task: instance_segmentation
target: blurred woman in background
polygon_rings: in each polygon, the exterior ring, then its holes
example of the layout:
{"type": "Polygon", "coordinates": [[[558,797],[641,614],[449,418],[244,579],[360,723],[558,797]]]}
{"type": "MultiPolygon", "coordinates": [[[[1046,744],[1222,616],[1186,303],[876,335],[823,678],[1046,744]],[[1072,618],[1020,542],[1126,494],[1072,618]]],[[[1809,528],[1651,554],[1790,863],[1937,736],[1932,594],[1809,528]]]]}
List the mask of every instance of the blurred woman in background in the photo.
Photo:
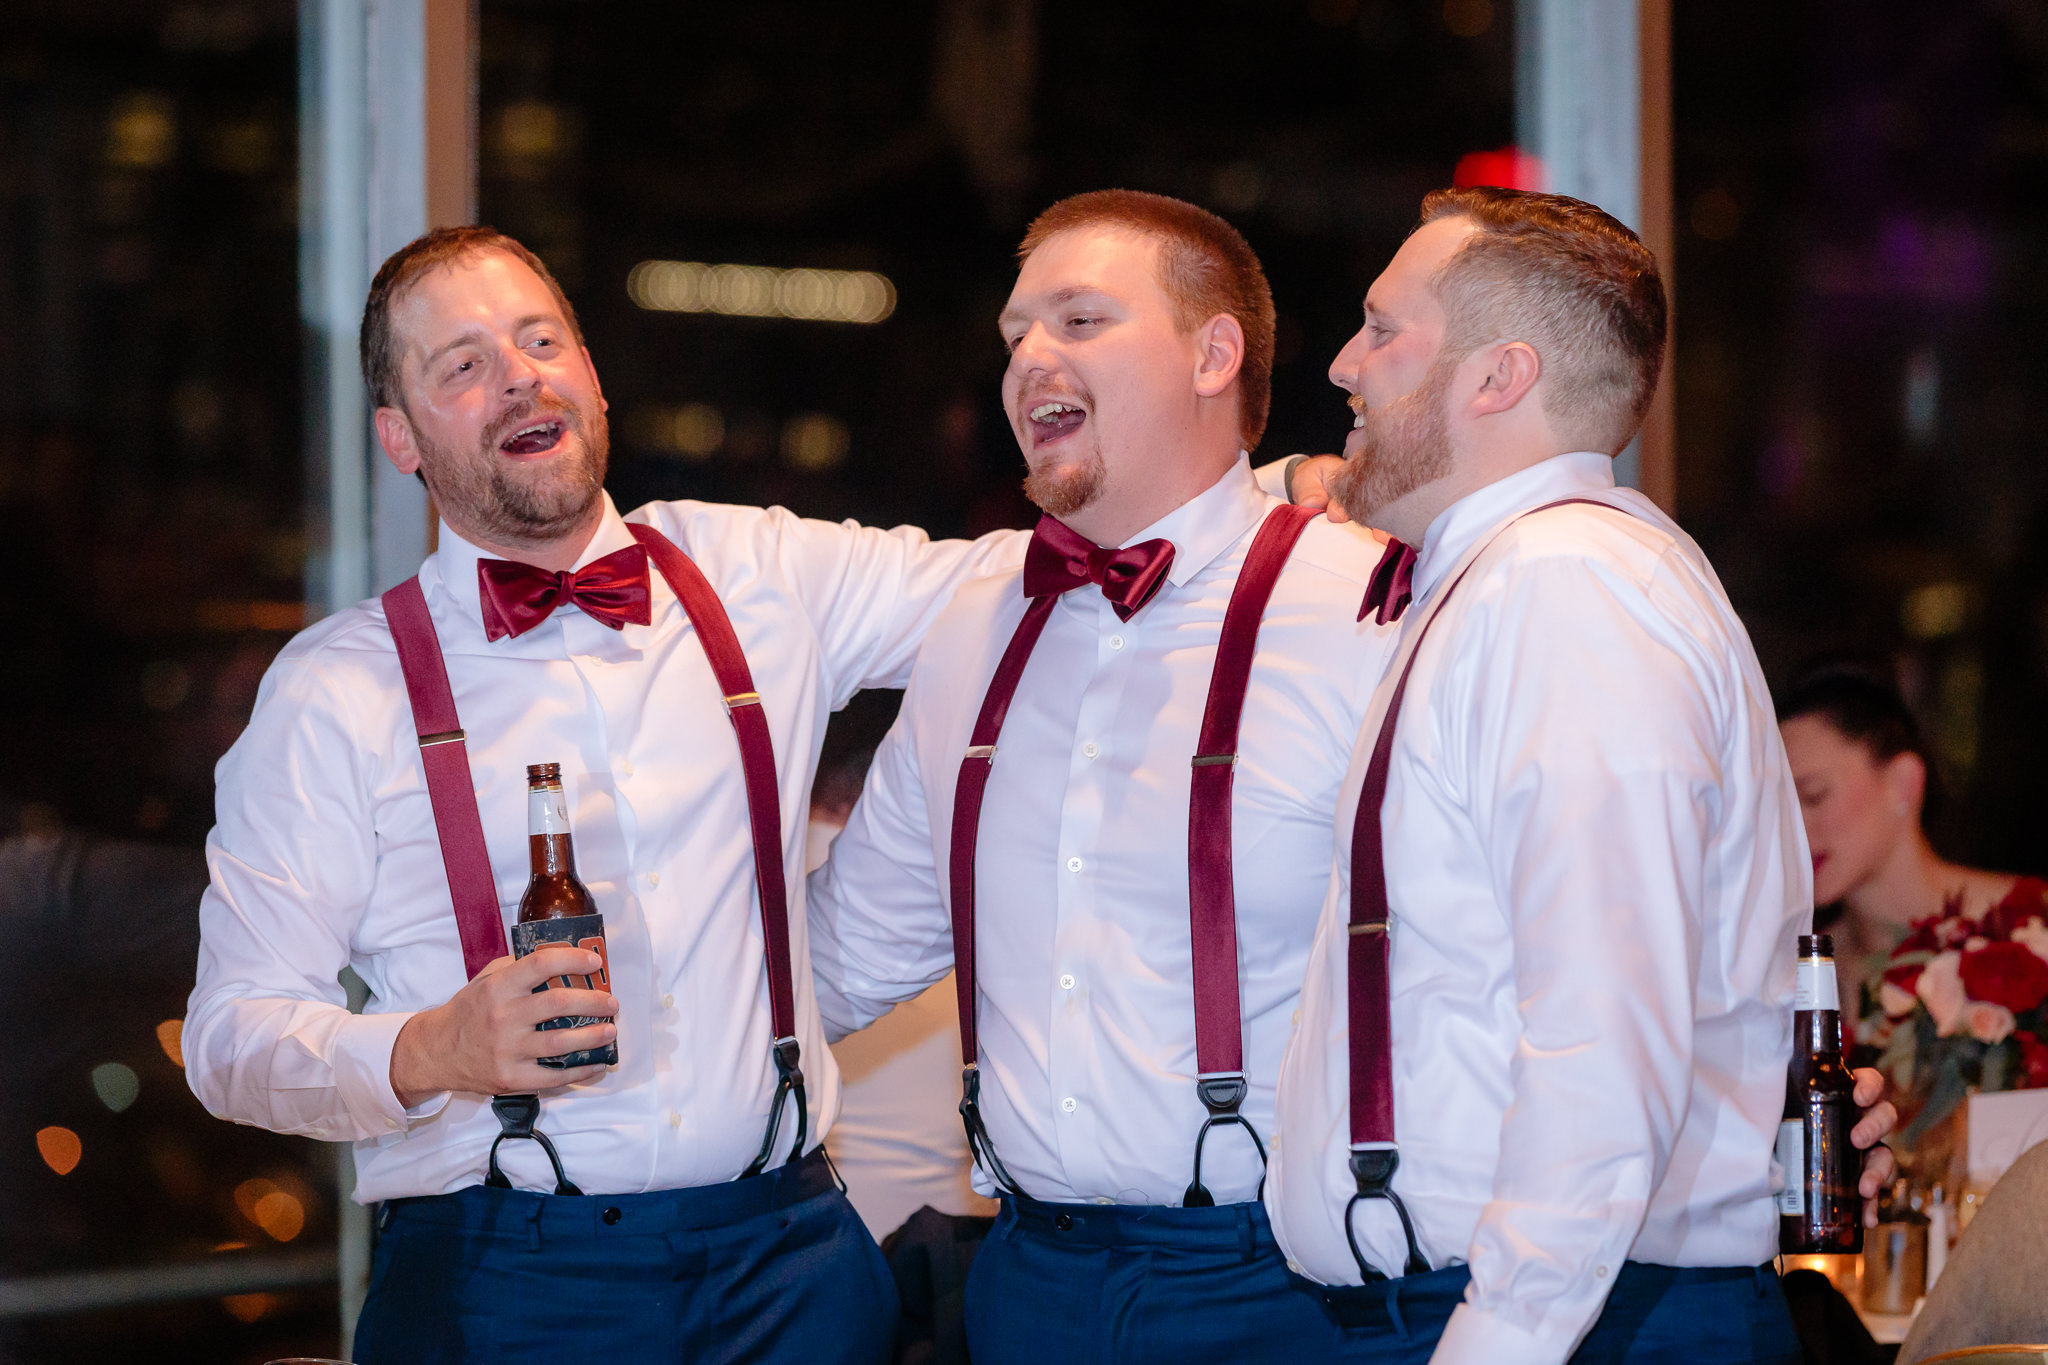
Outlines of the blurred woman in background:
{"type": "Polygon", "coordinates": [[[1888,956],[1914,922],[1952,911],[1979,920],[1994,912],[2017,923],[2034,914],[2048,915],[2048,885],[2039,880],[1963,866],[1940,857],[1923,831],[1922,814],[1929,790],[1931,762],[1918,725],[1889,673],[1866,664],[1837,662],[1815,667],[1779,696],[1779,721],[1799,796],[1813,860],[1817,926],[1832,933],[1842,995],[1859,1019],[1870,1012],[1888,956]],[[1838,905],[1840,915],[1830,923],[1825,908],[1838,905]]]}

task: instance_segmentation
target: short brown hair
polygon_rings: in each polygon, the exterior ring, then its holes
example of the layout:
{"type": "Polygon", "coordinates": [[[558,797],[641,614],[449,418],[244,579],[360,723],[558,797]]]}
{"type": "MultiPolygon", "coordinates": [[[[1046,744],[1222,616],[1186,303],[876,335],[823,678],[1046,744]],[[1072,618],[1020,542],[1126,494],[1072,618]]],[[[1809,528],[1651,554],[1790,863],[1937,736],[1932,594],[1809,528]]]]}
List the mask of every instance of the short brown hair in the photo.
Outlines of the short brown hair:
{"type": "Polygon", "coordinates": [[[404,407],[399,373],[400,359],[389,316],[394,303],[419,280],[436,269],[482,252],[495,251],[510,255],[530,268],[549,288],[578,347],[584,344],[576,314],[562,289],[540,258],[514,238],[488,227],[473,225],[432,229],[386,258],[369,289],[359,336],[360,363],[373,407],[404,407]]]}
{"type": "Polygon", "coordinates": [[[1549,377],[1543,407],[1561,435],[1582,447],[1617,454],[1640,429],[1658,384],[1666,343],[1669,310],[1656,260],[1634,232],[1594,205],[1567,196],[1496,188],[1440,189],[1424,197],[1419,225],[1450,217],[1467,219],[1479,230],[1439,269],[1433,283],[1446,315],[1445,355],[1460,357],[1496,340],[1520,339],[1535,346],[1549,377]]]}
{"type": "Polygon", "coordinates": [[[1118,188],[1078,194],[1055,203],[1031,223],[1017,251],[1020,263],[1053,235],[1076,229],[1101,226],[1120,227],[1155,238],[1160,242],[1159,283],[1172,305],[1176,328],[1187,334],[1219,314],[1232,316],[1243,330],[1246,345],[1238,376],[1240,394],[1239,433],[1245,449],[1255,448],[1265,428],[1270,406],[1276,315],[1271,290],[1259,260],[1241,234],[1225,220],[1193,204],[1156,194],[1118,188]]]}

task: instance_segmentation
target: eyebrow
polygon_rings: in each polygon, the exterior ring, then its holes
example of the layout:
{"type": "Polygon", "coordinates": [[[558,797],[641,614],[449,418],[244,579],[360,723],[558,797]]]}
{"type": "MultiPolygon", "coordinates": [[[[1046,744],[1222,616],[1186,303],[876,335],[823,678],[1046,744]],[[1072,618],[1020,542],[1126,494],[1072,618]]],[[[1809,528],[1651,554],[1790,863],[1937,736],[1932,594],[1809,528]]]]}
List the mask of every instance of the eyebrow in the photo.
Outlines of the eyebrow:
{"type": "MultiPolygon", "coordinates": [[[[1065,287],[1047,296],[1047,302],[1055,307],[1068,303],[1078,297],[1090,294],[1100,294],[1112,298],[1116,297],[1098,286],[1084,284],[1065,287]]],[[[1023,320],[1026,316],[1025,311],[1007,306],[999,315],[997,322],[999,328],[1011,322],[1023,320]]]]}

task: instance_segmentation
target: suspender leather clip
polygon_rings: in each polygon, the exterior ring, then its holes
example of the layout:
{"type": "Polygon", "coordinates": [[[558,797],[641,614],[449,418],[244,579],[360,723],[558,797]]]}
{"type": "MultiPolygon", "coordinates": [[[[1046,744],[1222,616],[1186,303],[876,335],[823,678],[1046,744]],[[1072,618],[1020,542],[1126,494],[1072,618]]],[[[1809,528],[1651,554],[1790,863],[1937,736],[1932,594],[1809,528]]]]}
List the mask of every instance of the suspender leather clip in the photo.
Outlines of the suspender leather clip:
{"type": "MultiPolygon", "coordinates": [[[[1266,1152],[1262,1141],[1250,1122],[1238,1111],[1248,1093],[1248,1083],[1241,1071],[1198,1076],[1197,1093],[1209,1114],[1198,1131],[1195,1146],[1192,1180],[1183,1195],[1183,1206],[1189,1208],[1214,1207],[1214,1199],[1201,1180],[1202,1157],[1206,1140],[1211,1128],[1219,1124],[1234,1124],[1242,1127],[1251,1138],[1263,1168],[1266,1162],[1266,1152]]],[[[1263,1192],[1263,1176],[1259,1187],[1263,1192]]]]}
{"type": "Polygon", "coordinates": [[[1022,1197],[1024,1193],[996,1155],[980,1114],[979,1103],[980,1082],[978,1064],[970,1063],[963,1068],[962,1081],[963,1097],[959,1107],[970,1149],[971,1158],[978,1161],[1001,1187],[1016,1196],[1022,1197]]]}
{"type": "Polygon", "coordinates": [[[1391,1191],[1391,1182],[1399,1163],[1398,1148],[1390,1146],[1384,1148],[1352,1149],[1349,1158],[1349,1165],[1356,1182],[1359,1196],[1366,1198],[1383,1198],[1391,1191]]]}
{"type": "Polygon", "coordinates": [[[1198,1095],[1211,1115],[1220,1117],[1237,1114],[1248,1093],[1248,1083],[1241,1072],[1202,1077],[1198,1079],[1198,1095]]]}
{"type": "Polygon", "coordinates": [[[1347,1240],[1364,1282],[1369,1284],[1389,1278],[1367,1264],[1352,1225],[1352,1213],[1358,1203],[1366,1199],[1383,1199],[1391,1205],[1399,1220],[1408,1250],[1403,1275],[1427,1274],[1432,1268],[1421,1250],[1411,1217],[1390,1184],[1399,1164],[1398,1148],[1392,1143],[1368,1145],[1354,1145],[1349,1156],[1349,1165],[1357,1185],[1357,1193],[1346,1205],[1344,1219],[1347,1240]]]}
{"type": "Polygon", "coordinates": [[[773,1054],[780,1080],[794,1086],[803,1086],[804,1080],[800,1065],[800,1044],[794,1036],[776,1039],[773,1045],[773,1054]]]}
{"type": "Polygon", "coordinates": [[[501,1125],[501,1131],[493,1141],[489,1152],[485,1184],[490,1188],[509,1189],[512,1185],[498,1164],[498,1148],[506,1139],[531,1140],[538,1143],[547,1157],[556,1177],[555,1194],[559,1196],[580,1196],[582,1190],[567,1178],[561,1160],[552,1143],[536,1126],[542,1104],[536,1093],[497,1095],[492,1097],[492,1108],[501,1125]]]}

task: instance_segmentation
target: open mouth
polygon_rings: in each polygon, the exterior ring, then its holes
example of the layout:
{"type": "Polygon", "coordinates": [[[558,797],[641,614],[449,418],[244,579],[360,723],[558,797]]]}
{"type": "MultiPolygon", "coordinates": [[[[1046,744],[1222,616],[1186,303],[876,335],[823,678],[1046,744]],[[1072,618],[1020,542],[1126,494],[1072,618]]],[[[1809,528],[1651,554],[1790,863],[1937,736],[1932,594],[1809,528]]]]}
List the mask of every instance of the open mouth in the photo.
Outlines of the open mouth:
{"type": "Polygon", "coordinates": [[[566,430],[565,422],[556,418],[547,418],[528,423],[515,431],[499,444],[500,452],[511,456],[526,457],[543,454],[555,448],[560,442],[566,430]]]}
{"type": "Polygon", "coordinates": [[[1027,415],[1035,446],[1040,447],[1066,438],[1083,425],[1088,415],[1085,409],[1060,401],[1044,401],[1030,408],[1027,415]]]}

